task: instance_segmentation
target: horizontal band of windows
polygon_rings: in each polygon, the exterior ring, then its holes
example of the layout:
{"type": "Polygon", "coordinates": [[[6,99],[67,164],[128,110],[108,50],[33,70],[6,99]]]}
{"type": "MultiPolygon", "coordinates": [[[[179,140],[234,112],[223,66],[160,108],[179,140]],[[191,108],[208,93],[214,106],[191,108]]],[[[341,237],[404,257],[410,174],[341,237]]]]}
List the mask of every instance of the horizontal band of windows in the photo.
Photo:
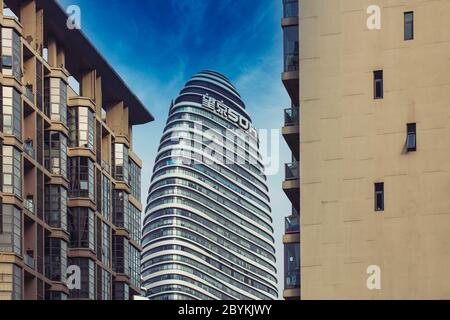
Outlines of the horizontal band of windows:
{"type": "Polygon", "coordinates": [[[195,276],[203,280],[215,288],[217,288],[231,296],[236,299],[243,300],[250,298],[236,290],[235,288],[239,289],[260,299],[270,300],[270,297],[262,294],[259,292],[247,287],[241,287],[236,284],[240,284],[235,281],[230,281],[231,279],[224,281],[217,280],[215,274],[209,274],[202,270],[198,270],[197,265],[190,266],[182,264],[174,263],[169,262],[152,267],[147,270],[143,273],[143,277],[160,272],[175,271],[182,271],[195,276]]]}
{"type": "Polygon", "coordinates": [[[148,279],[143,281],[143,285],[151,285],[156,284],[160,282],[166,282],[170,280],[184,281],[194,288],[196,287],[203,290],[212,295],[217,297],[218,300],[224,300],[228,301],[237,299],[232,296],[221,291],[220,291],[213,286],[209,284],[207,285],[203,283],[185,275],[179,274],[173,274],[164,274],[152,277],[148,279]]]}
{"type": "Polygon", "coordinates": [[[243,257],[257,264],[266,268],[271,271],[276,273],[276,268],[270,263],[260,257],[238,247],[226,241],[222,241],[221,243],[211,241],[206,236],[200,235],[188,229],[181,227],[174,228],[172,227],[166,227],[155,231],[143,237],[143,246],[149,245],[156,242],[160,241],[164,238],[169,237],[179,237],[183,239],[191,240],[195,246],[200,246],[205,247],[220,254],[227,252],[234,255],[240,259],[243,257]]]}
{"type": "Polygon", "coordinates": [[[279,294],[274,290],[249,278],[245,277],[240,281],[237,281],[234,275],[225,274],[218,270],[212,268],[203,261],[202,263],[184,256],[174,254],[157,257],[146,262],[142,266],[142,276],[144,277],[154,272],[152,268],[158,267],[162,264],[168,264],[180,263],[185,265],[194,267],[199,270],[219,279],[219,281],[224,281],[224,283],[230,284],[254,295],[262,299],[270,299],[275,296],[275,297],[279,294]],[[254,290],[255,288],[261,291],[254,290]],[[272,296],[264,295],[268,294],[272,296]]]}
{"type": "MultiPolygon", "coordinates": [[[[219,175],[224,176],[235,181],[240,185],[243,185],[256,193],[270,201],[265,189],[267,186],[259,181],[248,175],[237,167],[232,164],[210,163],[206,165],[203,161],[202,155],[194,151],[178,150],[173,148],[161,153],[161,159],[156,162],[154,169],[154,174],[162,168],[176,164],[178,165],[192,168],[202,172],[214,170],[216,172],[216,176],[219,175]],[[198,169],[200,168],[205,168],[202,170],[198,169]],[[179,160],[176,163],[175,160],[179,160]]],[[[154,176],[152,180],[154,180],[154,176]]]]}
{"type": "Polygon", "coordinates": [[[273,242],[264,241],[263,237],[259,237],[259,233],[256,235],[242,228],[242,226],[233,221],[226,219],[222,216],[211,211],[205,212],[201,211],[197,212],[192,210],[188,210],[173,208],[168,209],[158,210],[149,214],[144,223],[143,233],[148,232],[147,226],[160,218],[166,216],[178,216],[191,218],[204,224],[211,223],[231,232],[236,233],[244,238],[257,244],[270,252],[275,253],[273,242]]]}
{"type": "MultiPolygon", "coordinates": [[[[153,183],[156,185],[161,180],[166,178],[162,176],[170,177],[171,176],[177,176],[177,177],[181,175],[194,178],[198,180],[205,181],[208,185],[221,188],[237,194],[242,197],[248,198],[249,200],[271,212],[271,209],[269,203],[262,200],[255,195],[245,190],[236,183],[240,182],[233,182],[219,174],[214,174],[213,171],[209,170],[208,174],[204,172],[199,172],[194,168],[190,167],[188,168],[180,167],[175,168],[162,170],[153,176],[153,183]]],[[[150,185],[151,190],[155,185],[150,185]]]]}
{"type": "MultiPolygon", "coordinates": [[[[183,240],[175,238],[170,238],[166,241],[178,242],[177,243],[163,244],[156,243],[154,248],[145,247],[142,257],[142,261],[155,254],[162,254],[166,251],[174,250],[182,253],[184,252],[195,256],[203,260],[208,261],[211,265],[222,266],[226,265],[231,269],[236,269],[240,272],[250,277],[257,278],[262,282],[266,282],[270,285],[269,281],[273,281],[272,285],[276,285],[278,281],[272,274],[259,268],[254,265],[227,253],[226,255],[214,252],[206,248],[202,248],[198,251],[183,245],[183,243],[191,244],[191,240],[183,240]],[[204,253],[208,254],[206,257],[204,253]]],[[[198,247],[194,244],[196,249],[198,247]]]]}
{"type": "Polygon", "coordinates": [[[218,214],[217,211],[210,210],[209,208],[197,202],[187,198],[183,198],[175,197],[177,198],[168,197],[168,198],[157,200],[159,201],[151,204],[154,206],[151,211],[147,211],[147,214],[144,223],[145,226],[151,220],[155,212],[166,211],[172,209],[185,209],[191,212],[198,214],[206,215],[210,217],[217,217],[221,216],[221,218],[233,221],[248,229],[249,230],[253,231],[258,235],[267,239],[270,240],[270,243],[274,243],[274,239],[269,233],[262,229],[257,227],[250,221],[243,219],[239,216],[232,213],[228,211],[223,211],[218,214]]]}
{"type": "Polygon", "coordinates": [[[232,194],[227,190],[222,188],[222,190],[218,187],[217,191],[213,185],[208,185],[206,182],[201,184],[197,181],[190,180],[186,178],[166,178],[153,185],[149,194],[148,201],[150,202],[153,196],[157,194],[162,189],[167,189],[168,186],[189,188],[190,190],[194,190],[212,199],[216,202],[221,203],[229,208],[240,212],[240,208],[247,210],[256,214],[259,218],[266,219],[272,223],[272,219],[270,214],[257,207],[244,199],[232,194]]]}
{"type": "Polygon", "coordinates": [[[193,289],[186,286],[176,284],[173,284],[169,285],[164,285],[158,286],[151,288],[151,292],[150,297],[151,298],[157,295],[172,293],[182,293],[192,297],[193,298],[201,300],[215,300],[215,298],[205,295],[196,290],[193,289]]]}
{"type": "Polygon", "coordinates": [[[272,226],[267,222],[263,220],[258,216],[244,209],[238,207],[222,198],[210,199],[199,192],[182,186],[178,186],[176,187],[168,188],[162,191],[152,192],[148,200],[149,204],[146,209],[146,213],[162,203],[159,202],[162,198],[168,198],[172,197],[176,198],[179,197],[196,201],[201,206],[213,209],[219,212],[228,212],[229,214],[244,217],[250,220],[255,222],[259,228],[265,231],[273,232],[272,226]]]}
{"type": "Polygon", "coordinates": [[[269,259],[275,262],[275,254],[268,250],[254,244],[242,237],[237,236],[232,233],[225,230],[217,225],[212,223],[205,219],[201,219],[200,217],[183,217],[178,216],[174,217],[161,217],[146,226],[143,234],[146,235],[159,228],[170,226],[178,226],[187,228],[193,230],[203,230],[207,231],[200,234],[206,236],[213,231],[216,236],[224,238],[235,244],[269,259]],[[195,218],[202,221],[196,221],[195,218]]]}

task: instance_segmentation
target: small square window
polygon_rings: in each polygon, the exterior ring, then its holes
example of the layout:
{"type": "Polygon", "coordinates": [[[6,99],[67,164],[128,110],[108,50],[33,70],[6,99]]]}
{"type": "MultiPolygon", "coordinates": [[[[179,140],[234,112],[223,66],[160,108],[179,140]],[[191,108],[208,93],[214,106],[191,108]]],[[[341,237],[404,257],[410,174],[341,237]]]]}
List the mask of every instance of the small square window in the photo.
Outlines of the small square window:
{"type": "Polygon", "coordinates": [[[415,39],[414,38],[414,12],[405,12],[404,15],[404,40],[406,41],[415,39]]]}
{"type": "Polygon", "coordinates": [[[6,55],[2,56],[2,64],[3,68],[5,68],[12,69],[13,63],[12,56],[4,56],[6,55]]]}
{"type": "Polygon", "coordinates": [[[417,143],[416,124],[414,123],[407,125],[407,140],[406,145],[408,153],[409,152],[413,152],[417,150],[417,143]]]}
{"type": "Polygon", "coordinates": [[[383,71],[381,70],[377,71],[374,71],[374,99],[383,99],[384,94],[383,83],[383,71]]]}
{"type": "Polygon", "coordinates": [[[384,211],[384,183],[375,183],[375,211],[379,212],[384,211]]]}

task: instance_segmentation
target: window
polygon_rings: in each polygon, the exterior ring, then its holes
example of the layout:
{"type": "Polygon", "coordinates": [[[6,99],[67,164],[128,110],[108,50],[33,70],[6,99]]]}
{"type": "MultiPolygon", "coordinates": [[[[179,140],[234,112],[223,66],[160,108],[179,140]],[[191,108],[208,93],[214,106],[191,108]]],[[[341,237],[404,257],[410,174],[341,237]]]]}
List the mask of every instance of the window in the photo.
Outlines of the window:
{"type": "Polygon", "coordinates": [[[95,201],[95,170],[93,161],[89,158],[83,157],[77,157],[75,158],[70,158],[69,164],[70,178],[70,197],[77,198],[88,198],[93,201],[95,201]]]}
{"type": "Polygon", "coordinates": [[[66,281],[67,273],[67,243],[59,239],[54,238],[46,237],[45,242],[45,273],[46,277],[53,281],[64,282],[66,281]]]}
{"type": "Polygon", "coordinates": [[[374,98],[377,99],[383,99],[384,95],[383,80],[383,71],[381,70],[377,71],[374,71],[374,98]]]}
{"type": "Polygon", "coordinates": [[[404,40],[406,41],[415,39],[414,38],[414,12],[405,12],[404,15],[404,40]]]}
{"type": "Polygon", "coordinates": [[[21,257],[22,254],[22,214],[21,210],[16,207],[12,205],[7,205],[3,204],[2,211],[2,226],[0,236],[0,252],[13,252],[21,257]]]}
{"type": "Polygon", "coordinates": [[[69,221],[70,243],[70,248],[86,248],[95,251],[95,223],[94,212],[87,208],[83,208],[79,207],[77,208],[73,208],[69,210],[69,221]]]}
{"type": "Polygon", "coordinates": [[[86,107],[76,107],[69,109],[69,122],[70,136],[69,138],[71,147],[75,147],[88,148],[94,151],[94,113],[90,108],[86,107]]]}
{"type": "Polygon", "coordinates": [[[129,242],[127,238],[119,236],[114,236],[113,241],[113,252],[114,250],[113,258],[113,270],[118,273],[123,274],[128,273],[129,269],[129,242]]]}
{"type": "Polygon", "coordinates": [[[141,201],[141,170],[139,166],[133,161],[130,159],[129,173],[129,177],[131,190],[131,194],[136,200],[141,201]]]}
{"type": "Polygon", "coordinates": [[[291,289],[300,287],[300,243],[291,243],[285,245],[285,288],[291,289]]]}
{"type": "Polygon", "coordinates": [[[298,26],[292,26],[290,27],[284,28],[284,65],[285,63],[284,71],[286,72],[299,70],[299,31],[298,26]]]}
{"type": "Polygon", "coordinates": [[[111,184],[109,179],[106,175],[102,175],[103,182],[102,183],[102,193],[101,197],[102,205],[101,204],[102,213],[106,220],[110,220],[111,214],[111,184]]]}
{"type": "Polygon", "coordinates": [[[44,137],[45,135],[44,150],[44,158],[45,168],[53,174],[62,176],[67,178],[67,139],[62,133],[56,132],[52,132],[46,131],[44,137]]]}
{"type": "Polygon", "coordinates": [[[45,185],[45,222],[53,228],[58,228],[67,231],[67,190],[61,186],[57,185],[45,185]]]}
{"type": "Polygon", "coordinates": [[[13,300],[22,300],[23,298],[22,290],[23,286],[22,284],[23,280],[22,269],[16,265],[13,265],[13,300]]]}
{"type": "Polygon", "coordinates": [[[101,260],[105,266],[109,268],[111,265],[110,260],[110,256],[111,234],[109,226],[103,222],[102,227],[102,256],[101,260]]]}
{"type": "Polygon", "coordinates": [[[414,123],[407,125],[407,141],[406,143],[408,152],[413,152],[417,150],[417,141],[416,128],[416,124],[414,123]]]}
{"type": "Polygon", "coordinates": [[[21,42],[19,34],[11,28],[2,28],[2,73],[7,76],[14,76],[15,80],[21,81],[22,72],[21,69],[21,59],[22,55],[21,50],[21,42]]]}
{"type": "Polygon", "coordinates": [[[118,227],[122,228],[129,229],[129,223],[130,209],[129,198],[128,194],[120,190],[114,190],[113,193],[114,197],[113,218],[113,223],[118,227]]]}
{"type": "Polygon", "coordinates": [[[4,145],[3,148],[3,192],[16,195],[17,197],[22,198],[22,156],[19,150],[14,147],[4,145]]]}
{"type": "Polygon", "coordinates": [[[93,260],[85,258],[73,258],[69,260],[69,265],[75,265],[79,267],[81,271],[81,289],[74,289],[70,291],[70,299],[86,299],[95,300],[95,264],[93,260]]]}
{"type": "Polygon", "coordinates": [[[384,211],[384,183],[376,183],[375,186],[375,211],[384,211]]]}
{"type": "Polygon", "coordinates": [[[47,78],[45,81],[45,93],[46,91],[45,100],[45,113],[51,120],[60,122],[67,126],[67,84],[62,80],[58,78],[47,78]]]}
{"type": "Polygon", "coordinates": [[[294,17],[298,16],[298,8],[299,0],[283,0],[283,17],[286,18],[290,17],[294,17]]]}
{"type": "Polygon", "coordinates": [[[115,144],[114,150],[115,150],[114,154],[115,164],[115,171],[114,169],[116,179],[127,183],[129,182],[129,151],[127,147],[123,144],[115,144]]]}
{"type": "Polygon", "coordinates": [[[10,135],[14,135],[17,139],[22,139],[22,109],[20,93],[15,89],[11,87],[3,87],[3,129],[5,134],[10,135]]]}

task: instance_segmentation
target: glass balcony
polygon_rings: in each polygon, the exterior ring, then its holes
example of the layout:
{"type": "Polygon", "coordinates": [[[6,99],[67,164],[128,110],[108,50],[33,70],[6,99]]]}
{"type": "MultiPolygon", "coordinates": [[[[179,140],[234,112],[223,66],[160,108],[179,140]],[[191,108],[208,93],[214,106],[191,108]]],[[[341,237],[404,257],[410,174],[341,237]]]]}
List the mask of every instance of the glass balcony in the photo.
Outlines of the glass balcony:
{"type": "Polygon", "coordinates": [[[34,155],[33,140],[31,139],[27,139],[24,144],[24,150],[30,157],[34,159],[34,155]]]}
{"type": "Polygon", "coordinates": [[[283,0],[283,17],[285,18],[294,17],[298,16],[298,8],[299,10],[298,4],[299,0],[283,0]]]}
{"type": "Polygon", "coordinates": [[[285,218],[285,230],[286,234],[291,234],[300,232],[300,216],[298,215],[292,215],[292,216],[285,218]]]}
{"type": "Polygon", "coordinates": [[[299,178],[299,162],[293,162],[295,163],[286,164],[285,167],[285,180],[289,181],[292,180],[298,180],[299,178]]]}
{"type": "Polygon", "coordinates": [[[285,287],[286,289],[290,289],[299,288],[300,286],[300,270],[293,270],[295,271],[290,271],[285,274],[285,287]]]}
{"type": "Polygon", "coordinates": [[[29,100],[34,103],[34,96],[33,89],[32,85],[28,85],[24,86],[24,89],[25,95],[27,98],[29,100]]]}
{"type": "Polygon", "coordinates": [[[299,55],[297,54],[285,54],[284,59],[284,64],[285,64],[284,68],[285,72],[296,71],[300,70],[299,69],[299,55]]]}
{"type": "Polygon", "coordinates": [[[292,107],[288,109],[285,109],[284,114],[285,122],[285,126],[287,127],[291,126],[295,126],[299,124],[299,108],[297,107],[292,107]]]}

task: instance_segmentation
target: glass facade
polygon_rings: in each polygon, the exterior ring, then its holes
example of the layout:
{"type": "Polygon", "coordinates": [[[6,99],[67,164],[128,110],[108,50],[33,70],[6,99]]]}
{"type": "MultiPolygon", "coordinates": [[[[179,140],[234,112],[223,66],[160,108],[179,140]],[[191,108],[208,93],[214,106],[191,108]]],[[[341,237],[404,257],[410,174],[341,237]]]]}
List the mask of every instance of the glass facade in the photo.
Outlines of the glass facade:
{"type": "Polygon", "coordinates": [[[258,137],[253,133],[250,119],[238,94],[230,82],[220,74],[207,70],[193,77],[171,108],[168,120],[158,152],[147,203],[142,239],[144,250],[142,257],[142,269],[143,285],[147,290],[149,298],[157,300],[188,299],[204,300],[217,299],[231,300],[274,299],[278,298],[275,262],[275,254],[271,210],[266,182],[258,148],[258,137]],[[211,147],[212,140],[216,144],[211,147]],[[195,80],[195,86],[190,86],[195,80]]]}
{"type": "Polygon", "coordinates": [[[67,102],[67,85],[62,79],[56,78],[45,78],[45,113],[51,120],[56,122],[60,122],[67,126],[68,124],[67,115],[68,117],[67,102]]]}
{"type": "Polygon", "coordinates": [[[130,160],[129,177],[130,186],[131,190],[131,194],[134,198],[140,202],[141,200],[141,169],[134,161],[130,160]]]}
{"type": "Polygon", "coordinates": [[[87,208],[78,207],[76,208],[71,208],[69,211],[69,219],[70,245],[71,248],[86,248],[95,251],[95,213],[91,209],[87,208]]]}
{"type": "Polygon", "coordinates": [[[47,237],[45,240],[45,273],[46,277],[53,281],[62,282],[66,282],[67,272],[67,243],[60,239],[53,238],[47,237]]]}
{"type": "Polygon", "coordinates": [[[299,70],[299,29],[297,24],[296,26],[292,26],[284,28],[284,71],[286,72],[299,70]]]}
{"type": "Polygon", "coordinates": [[[74,147],[87,148],[95,152],[94,145],[94,126],[95,128],[94,119],[94,112],[90,108],[86,107],[70,107],[69,110],[69,143],[70,147],[74,147]]]}
{"type": "Polygon", "coordinates": [[[95,264],[93,260],[86,258],[69,258],[69,265],[74,265],[79,267],[81,272],[81,289],[76,289],[70,290],[70,299],[87,299],[94,300],[96,296],[95,291],[95,284],[96,274],[95,276],[96,271],[95,264]]]}
{"type": "Polygon", "coordinates": [[[18,139],[22,140],[22,107],[20,93],[15,89],[11,87],[3,87],[3,128],[4,134],[11,135],[15,136],[18,139]]]}
{"type": "Polygon", "coordinates": [[[20,209],[12,205],[8,205],[2,204],[2,210],[0,214],[0,252],[12,252],[19,256],[22,256],[22,237],[23,233],[22,228],[22,213],[20,209]]]}
{"type": "Polygon", "coordinates": [[[46,131],[44,135],[44,160],[45,168],[50,172],[55,175],[60,175],[64,177],[64,178],[68,178],[67,169],[68,166],[67,161],[68,144],[67,139],[65,135],[59,132],[46,131]]]}
{"type": "Polygon", "coordinates": [[[291,243],[285,245],[285,289],[300,288],[300,243],[291,243]]]}
{"type": "Polygon", "coordinates": [[[21,64],[22,58],[21,41],[20,36],[14,29],[10,28],[2,28],[2,73],[7,76],[13,76],[17,81],[21,81],[22,73],[21,64]]]}
{"type": "Polygon", "coordinates": [[[2,156],[3,164],[3,169],[2,167],[3,175],[3,193],[13,194],[22,199],[22,155],[20,151],[16,148],[12,146],[3,145],[3,158],[2,156]]]}
{"type": "Polygon", "coordinates": [[[67,204],[68,199],[67,196],[67,190],[63,186],[57,185],[45,185],[45,220],[47,224],[53,228],[61,229],[67,232],[67,213],[68,209],[67,204]]]}
{"type": "Polygon", "coordinates": [[[73,158],[70,158],[69,162],[70,182],[70,198],[87,198],[95,202],[95,167],[94,163],[90,158],[84,157],[77,157],[73,158]]]}
{"type": "Polygon", "coordinates": [[[115,179],[119,181],[122,181],[128,183],[129,181],[129,151],[127,147],[123,144],[115,144],[114,151],[115,168],[114,169],[115,175],[115,179]]]}

